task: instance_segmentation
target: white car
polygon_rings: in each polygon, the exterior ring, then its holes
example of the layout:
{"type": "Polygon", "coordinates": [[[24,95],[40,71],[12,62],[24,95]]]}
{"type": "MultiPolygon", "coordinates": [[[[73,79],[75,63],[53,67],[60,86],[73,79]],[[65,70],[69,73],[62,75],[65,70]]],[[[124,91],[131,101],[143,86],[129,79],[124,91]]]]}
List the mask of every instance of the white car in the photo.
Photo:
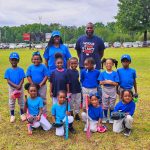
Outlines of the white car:
{"type": "Polygon", "coordinates": [[[138,48],[139,46],[137,42],[134,42],[132,43],[133,47],[138,48]]]}
{"type": "Polygon", "coordinates": [[[41,44],[36,44],[35,47],[37,49],[42,49],[43,47],[43,45],[41,44]]]}
{"type": "Polygon", "coordinates": [[[123,47],[127,48],[131,48],[133,46],[132,42],[125,42],[121,45],[123,45],[123,47]]]}
{"type": "Polygon", "coordinates": [[[16,44],[12,43],[9,44],[9,49],[15,49],[16,48],[16,44]]]}
{"type": "Polygon", "coordinates": [[[113,47],[117,48],[121,47],[121,43],[119,42],[114,42],[113,45],[113,47]]]}

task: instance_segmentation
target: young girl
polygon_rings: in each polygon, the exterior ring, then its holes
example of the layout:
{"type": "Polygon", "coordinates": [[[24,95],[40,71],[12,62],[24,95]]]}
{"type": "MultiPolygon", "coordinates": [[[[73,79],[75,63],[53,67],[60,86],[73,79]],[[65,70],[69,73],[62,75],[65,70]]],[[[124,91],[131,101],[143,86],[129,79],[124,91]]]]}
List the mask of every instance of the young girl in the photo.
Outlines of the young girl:
{"type": "MultiPolygon", "coordinates": [[[[117,72],[113,71],[112,68],[115,63],[116,68],[117,66],[118,61],[117,63],[117,61],[111,58],[107,59],[103,59],[102,62],[103,63],[105,63],[106,71],[102,72],[98,78],[98,81],[99,79],[101,85],[103,85],[102,92],[102,101],[104,114],[103,123],[106,123],[108,119],[107,116],[108,112],[108,108],[110,112],[110,117],[111,115],[111,113],[114,109],[115,104],[117,96],[116,91],[116,86],[117,86],[119,82],[119,78],[117,72]]],[[[109,123],[113,123],[113,120],[111,119],[109,119],[109,123]]]]}
{"type": "Polygon", "coordinates": [[[125,136],[129,136],[130,135],[133,121],[133,117],[132,117],[134,113],[135,109],[135,103],[133,101],[133,92],[130,90],[123,90],[121,96],[121,101],[119,101],[115,107],[114,112],[121,112],[125,113],[125,118],[117,120],[114,120],[113,129],[113,131],[119,133],[124,130],[124,134],[125,136]]]}
{"type": "Polygon", "coordinates": [[[56,53],[55,57],[56,61],[55,64],[56,62],[56,67],[57,67],[52,73],[50,77],[50,95],[52,98],[52,100],[53,104],[57,103],[57,94],[60,90],[64,90],[68,92],[66,93],[69,93],[69,82],[67,74],[67,72],[64,68],[63,70],[63,62],[62,55],[60,53],[56,53]]]}
{"type": "Polygon", "coordinates": [[[91,57],[90,57],[86,59],[84,63],[85,67],[86,68],[82,70],[81,73],[81,78],[80,80],[82,85],[83,101],[83,109],[85,109],[85,98],[86,96],[84,95],[89,95],[91,93],[97,93],[98,82],[98,78],[100,74],[100,72],[98,70],[94,69],[95,62],[93,58],[91,57]]]}
{"type": "Polygon", "coordinates": [[[57,127],[56,130],[56,135],[59,136],[63,136],[64,134],[64,129],[63,125],[66,119],[65,117],[67,112],[68,117],[69,129],[69,130],[71,133],[75,133],[75,131],[72,125],[73,123],[73,116],[70,116],[70,105],[68,105],[68,111],[65,110],[67,110],[66,105],[66,92],[61,90],[62,91],[59,91],[57,96],[58,100],[58,102],[53,105],[52,108],[52,119],[54,124],[62,124],[62,126],[61,127],[57,127]]]}
{"type": "MultiPolygon", "coordinates": [[[[103,127],[102,125],[103,111],[100,105],[99,104],[99,97],[97,93],[95,94],[90,94],[90,99],[88,107],[88,113],[90,124],[90,129],[92,132],[96,132],[100,130],[98,129],[103,127]]],[[[83,121],[86,122],[87,117],[85,112],[82,112],[82,115],[81,113],[83,121]]],[[[87,130],[87,124],[85,124],[84,132],[85,131],[87,130]]]]}
{"type": "Polygon", "coordinates": [[[4,78],[8,80],[7,81],[9,86],[9,102],[10,112],[11,118],[10,116],[10,121],[12,124],[15,120],[15,114],[14,114],[16,98],[14,96],[15,93],[20,93],[18,97],[17,96],[18,100],[18,103],[20,107],[20,113],[21,117],[20,115],[22,121],[25,121],[26,119],[26,118],[23,111],[24,105],[24,97],[23,86],[25,75],[24,70],[16,65],[19,63],[19,58],[20,60],[19,54],[15,52],[12,52],[9,57],[9,60],[12,66],[12,67],[7,69],[5,73],[4,78]]]}
{"type": "Polygon", "coordinates": [[[27,120],[29,121],[27,126],[28,128],[28,134],[31,135],[32,133],[32,128],[38,128],[40,126],[46,131],[50,130],[52,126],[47,119],[43,116],[42,112],[43,108],[43,99],[40,97],[38,97],[38,88],[40,87],[36,86],[38,85],[32,84],[28,83],[30,84],[26,84],[25,89],[29,91],[28,92],[30,96],[31,97],[26,98],[25,101],[25,112],[27,108],[27,120]],[[31,120],[31,116],[32,118],[32,123],[31,120]]]}
{"type": "Polygon", "coordinates": [[[40,64],[42,63],[42,58],[39,52],[37,51],[38,52],[34,52],[32,55],[32,60],[31,60],[33,64],[28,67],[26,75],[28,80],[30,84],[34,84],[32,83],[39,85],[40,88],[38,90],[38,95],[43,99],[44,105],[43,110],[43,114],[46,115],[46,98],[47,88],[46,83],[48,76],[48,70],[44,64],[40,64]]]}

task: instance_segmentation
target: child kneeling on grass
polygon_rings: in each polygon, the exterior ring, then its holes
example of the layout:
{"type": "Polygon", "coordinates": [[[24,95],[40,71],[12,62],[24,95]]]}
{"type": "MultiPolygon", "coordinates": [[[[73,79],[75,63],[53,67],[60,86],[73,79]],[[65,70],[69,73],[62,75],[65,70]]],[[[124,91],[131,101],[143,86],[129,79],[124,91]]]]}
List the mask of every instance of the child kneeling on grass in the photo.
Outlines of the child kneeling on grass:
{"type": "Polygon", "coordinates": [[[130,90],[123,90],[122,93],[121,97],[121,101],[119,101],[115,107],[114,112],[119,112],[124,113],[125,117],[121,119],[117,120],[114,120],[113,129],[113,131],[119,133],[123,131],[124,129],[124,134],[125,136],[129,136],[130,135],[133,121],[133,117],[132,117],[134,113],[135,109],[135,103],[133,101],[133,92],[130,90]]]}
{"type": "Polygon", "coordinates": [[[56,135],[59,136],[63,136],[64,134],[64,128],[63,124],[65,123],[66,119],[66,112],[68,116],[69,130],[70,132],[74,134],[75,132],[76,134],[76,132],[73,127],[72,124],[73,124],[73,120],[74,120],[73,116],[71,116],[70,110],[70,106],[68,103],[68,110],[67,112],[66,101],[66,92],[62,90],[58,92],[57,96],[58,102],[53,105],[52,108],[51,113],[52,111],[52,116],[53,124],[59,124],[63,126],[57,127],[56,128],[56,135]]]}

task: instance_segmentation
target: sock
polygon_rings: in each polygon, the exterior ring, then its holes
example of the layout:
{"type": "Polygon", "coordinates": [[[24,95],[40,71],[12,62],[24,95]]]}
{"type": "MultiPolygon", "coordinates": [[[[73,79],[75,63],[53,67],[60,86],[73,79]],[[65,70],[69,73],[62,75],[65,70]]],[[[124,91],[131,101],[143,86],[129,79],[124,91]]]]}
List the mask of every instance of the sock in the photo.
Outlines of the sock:
{"type": "Polygon", "coordinates": [[[104,111],[104,117],[107,118],[108,110],[106,109],[102,110],[104,111]]]}
{"type": "Polygon", "coordinates": [[[110,116],[111,118],[111,113],[114,111],[110,109],[110,116]]]}
{"type": "Polygon", "coordinates": [[[23,109],[20,109],[20,113],[21,115],[25,113],[24,112],[23,109]]]}
{"type": "Polygon", "coordinates": [[[14,116],[14,110],[11,110],[10,112],[11,116],[14,116]]]}

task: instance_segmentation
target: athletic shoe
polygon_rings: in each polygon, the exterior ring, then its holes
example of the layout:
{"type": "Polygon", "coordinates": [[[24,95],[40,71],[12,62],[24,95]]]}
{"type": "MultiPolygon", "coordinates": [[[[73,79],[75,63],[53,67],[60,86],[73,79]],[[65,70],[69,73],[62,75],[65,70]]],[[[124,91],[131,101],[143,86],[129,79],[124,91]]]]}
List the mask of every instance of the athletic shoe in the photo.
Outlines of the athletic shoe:
{"type": "Polygon", "coordinates": [[[76,132],[74,128],[72,127],[70,127],[69,130],[72,134],[75,134],[76,132]]]}
{"type": "Polygon", "coordinates": [[[10,118],[10,122],[13,123],[15,122],[15,116],[12,115],[10,118]]]}
{"type": "Polygon", "coordinates": [[[87,128],[85,124],[84,131],[85,133],[87,130],[87,128]]]}
{"type": "Polygon", "coordinates": [[[26,121],[26,117],[25,114],[22,114],[20,117],[22,121],[26,121]]]}
{"type": "Polygon", "coordinates": [[[115,120],[109,119],[109,123],[112,124],[115,122],[113,121],[115,120]]]}
{"type": "Polygon", "coordinates": [[[75,120],[78,121],[80,121],[80,118],[78,114],[75,115],[75,120]]]}
{"type": "Polygon", "coordinates": [[[30,124],[27,124],[28,131],[28,135],[32,135],[32,128],[30,124]]]}
{"type": "Polygon", "coordinates": [[[125,128],[124,133],[125,136],[129,136],[131,133],[131,129],[125,128]]]}
{"type": "Polygon", "coordinates": [[[102,121],[102,123],[107,123],[108,119],[109,118],[103,118],[102,121]]]}

